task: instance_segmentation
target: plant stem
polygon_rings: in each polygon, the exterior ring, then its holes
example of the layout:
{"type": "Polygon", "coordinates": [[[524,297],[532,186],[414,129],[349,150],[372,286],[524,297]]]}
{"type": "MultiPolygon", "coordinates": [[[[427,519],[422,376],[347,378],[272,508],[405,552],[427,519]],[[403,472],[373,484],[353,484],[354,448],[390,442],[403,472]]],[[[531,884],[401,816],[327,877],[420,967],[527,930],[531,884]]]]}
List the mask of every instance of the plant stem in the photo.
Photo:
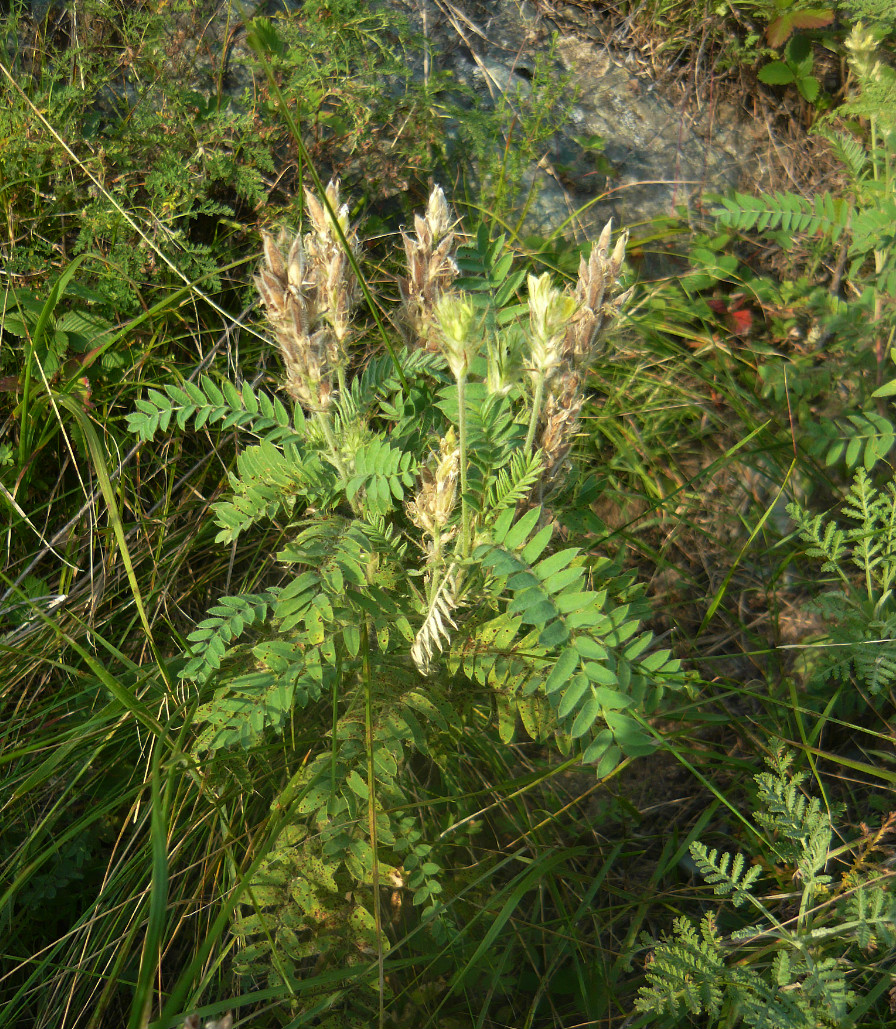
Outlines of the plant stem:
{"type": "Polygon", "coordinates": [[[318,418],[328,446],[332,462],[343,479],[347,478],[345,467],[338,450],[329,417],[327,413],[323,411],[318,411],[318,418]]]}
{"type": "Polygon", "coordinates": [[[457,376],[458,394],[458,416],[459,458],[461,493],[461,534],[459,544],[459,551],[461,559],[466,559],[469,555],[470,546],[471,512],[467,497],[467,433],[465,401],[466,370],[461,374],[457,376]]]}
{"type": "Polygon", "coordinates": [[[378,858],[378,840],[376,816],[376,784],[374,764],[373,697],[373,685],[370,658],[370,643],[367,619],[363,618],[361,628],[361,647],[363,674],[365,689],[365,737],[367,764],[368,810],[368,829],[372,854],[373,910],[376,930],[379,997],[379,1029],[384,1029],[384,964],[383,933],[380,903],[380,882],[378,858]]]}
{"type": "Polygon", "coordinates": [[[527,435],[524,447],[524,454],[530,455],[533,446],[535,434],[540,416],[544,394],[545,378],[544,374],[539,374],[536,384],[532,408],[527,435]]]}

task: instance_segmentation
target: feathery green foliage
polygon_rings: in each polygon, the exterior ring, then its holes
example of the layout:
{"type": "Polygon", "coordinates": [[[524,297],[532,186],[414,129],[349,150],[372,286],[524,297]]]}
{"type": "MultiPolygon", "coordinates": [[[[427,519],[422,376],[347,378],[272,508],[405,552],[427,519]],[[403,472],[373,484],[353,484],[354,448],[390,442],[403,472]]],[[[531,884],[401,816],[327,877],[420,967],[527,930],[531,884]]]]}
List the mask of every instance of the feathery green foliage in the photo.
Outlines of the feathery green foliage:
{"type": "Polygon", "coordinates": [[[849,470],[859,465],[870,471],[889,455],[896,437],[893,419],[875,399],[884,360],[896,326],[896,235],[896,202],[893,197],[896,144],[896,73],[880,55],[879,33],[857,21],[843,44],[857,89],[842,105],[820,118],[813,130],[826,139],[843,166],[848,185],[843,197],[829,191],[810,198],[788,192],[752,197],[735,193],[713,210],[720,224],[740,232],[757,232],[774,241],[785,251],[793,250],[796,240],[807,240],[816,265],[827,260],[837,269],[832,290],[811,289],[806,281],[795,282],[794,299],[811,312],[810,352],[795,360],[789,372],[772,364],[762,373],[768,393],[792,403],[812,454],[832,465],[843,462],[849,470]],[[867,119],[864,132],[858,118],[867,119]],[[837,392],[847,401],[835,402],[837,392]],[[816,349],[826,360],[817,361],[816,349]],[[821,405],[826,417],[817,417],[821,405]]]}
{"type": "Polygon", "coordinates": [[[750,906],[752,923],[721,929],[723,915],[707,912],[697,928],[687,916],[675,920],[672,934],[657,942],[645,934],[642,942],[655,949],[646,971],[648,983],[639,993],[637,1009],[657,1017],[705,1014],[712,1026],[748,1025],[754,1029],[844,1027],[858,1024],[850,1015],[858,999],[850,984],[850,972],[882,943],[893,938],[892,920],[896,903],[884,880],[857,873],[858,859],[836,884],[826,870],[833,862],[831,818],[816,798],[806,798],[802,789],[807,773],[792,771],[793,756],[781,748],[769,757],[770,771],[758,774],[757,857],[748,869],[743,854],[718,853],[695,841],[689,849],[700,873],[719,897],[730,897],[734,907],[750,906]],[[790,890],[768,896],[767,871],[782,866],[790,890]]]}
{"type": "Polygon", "coordinates": [[[847,687],[842,710],[854,710],[859,695],[866,690],[876,704],[892,698],[896,675],[896,611],[893,606],[893,583],[896,576],[896,487],[890,482],[881,491],[875,488],[865,470],[859,469],[841,510],[852,526],[843,529],[836,521],[810,514],[796,505],[788,508],[806,545],[806,555],[821,562],[820,571],[834,576],[838,586],[819,595],[812,603],[823,615],[827,632],[815,647],[809,684],[817,692],[829,678],[847,687]]]}

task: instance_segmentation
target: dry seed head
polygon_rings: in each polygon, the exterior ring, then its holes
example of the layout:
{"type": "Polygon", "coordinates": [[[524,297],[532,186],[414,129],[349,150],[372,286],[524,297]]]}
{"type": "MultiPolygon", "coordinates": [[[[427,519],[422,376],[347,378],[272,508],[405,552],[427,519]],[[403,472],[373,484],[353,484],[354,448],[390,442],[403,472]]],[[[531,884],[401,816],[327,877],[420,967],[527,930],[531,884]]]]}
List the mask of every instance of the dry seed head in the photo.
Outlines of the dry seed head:
{"type": "Polygon", "coordinates": [[[432,189],[427,205],[426,222],[433,239],[437,242],[447,235],[451,227],[450,214],[443,190],[437,185],[432,189]]]}
{"type": "Polygon", "coordinates": [[[577,373],[566,371],[559,380],[559,387],[549,395],[545,408],[545,424],[540,444],[543,453],[545,470],[542,477],[542,482],[547,485],[558,477],[564,465],[579,423],[579,416],[584,399],[581,390],[581,384],[577,373]]]}
{"type": "Polygon", "coordinates": [[[353,246],[357,243],[356,231],[350,228],[348,204],[340,203],[340,183],[338,179],[332,179],[328,184],[325,191],[328,206],[321,203],[310,189],[305,188],[305,198],[307,210],[314,232],[320,245],[324,247],[334,243],[341,247],[339,234],[335,228],[330,210],[334,212],[338,225],[348,243],[353,246]]]}
{"type": "Polygon", "coordinates": [[[575,293],[579,308],[578,317],[570,324],[566,334],[565,353],[573,367],[584,367],[594,358],[596,347],[609,323],[617,314],[619,309],[632,293],[613,297],[613,291],[623,264],[628,237],[628,231],[621,233],[611,255],[608,250],[612,227],[611,219],[602,231],[597,244],[593,245],[588,261],[581,259],[575,293]]]}
{"type": "Polygon", "coordinates": [[[320,310],[313,266],[306,261],[301,237],[295,238],[285,259],[281,248],[285,247],[286,237],[283,233],[277,242],[266,232],[263,236],[264,262],[255,280],[286,369],[285,390],[295,399],[311,410],[322,410],[330,404],[332,390],[331,377],[334,373],[338,356],[334,347],[330,327],[320,327],[320,310]]]}
{"type": "Polygon", "coordinates": [[[404,320],[410,331],[412,343],[420,343],[426,350],[435,351],[439,346],[435,324],[435,308],[442,296],[449,292],[459,272],[451,254],[455,238],[451,228],[450,214],[442,189],[436,185],[430,194],[425,217],[414,215],[415,237],[411,237],[402,229],[402,236],[408,271],[407,277],[399,280],[404,306],[404,320]]]}
{"type": "Polygon", "coordinates": [[[356,228],[350,227],[348,204],[340,204],[339,180],[331,180],[326,189],[326,197],[335,215],[335,223],[329,209],[306,188],[305,194],[307,211],[313,230],[305,235],[303,243],[307,263],[313,271],[317,303],[322,317],[330,324],[339,353],[338,362],[347,361],[347,348],[351,327],[351,314],[358,300],[358,284],[352,265],[335,225],[337,223],[353,255],[357,256],[360,250],[356,228]]]}

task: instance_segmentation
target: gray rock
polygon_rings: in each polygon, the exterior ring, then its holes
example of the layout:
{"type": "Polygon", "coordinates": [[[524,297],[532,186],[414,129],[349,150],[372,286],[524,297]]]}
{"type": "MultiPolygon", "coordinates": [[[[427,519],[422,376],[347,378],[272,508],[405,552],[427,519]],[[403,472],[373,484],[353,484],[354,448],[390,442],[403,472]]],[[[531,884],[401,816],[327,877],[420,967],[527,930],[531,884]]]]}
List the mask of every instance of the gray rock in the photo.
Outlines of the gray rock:
{"type": "MultiPolygon", "coordinates": [[[[527,94],[538,61],[550,60],[558,78],[569,78],[568,91],[558,106],[568,111],[568,123],[559,125],[523,177],[518,214],[534,186],[536,198],[523,218],[522,234],[546,235],[564,224],[563,235],[573,239],[593,238],[610,216],[619,224],[635,225],[669,213],[707,191],[722,191],[756,175],[758,158],[749,146],[751,136],[732,108],[715,112],[715,122],[707,115],[694,114],[673,103],[624,53],[614,53],[584,30],[588,24],[578,7],[569,9],[583,21],[583,31],[558,30],[531,0],[494,0],[489,4],[468,0],[376,0],[406,14],[419,32],[425,30],[430,42],[431,68],[451,71],[458,82],[475,91],[484,110],[498,102],[502,93],[511,103],[527,94]]],[[[422,57],[415,72],[424,75],[422,57]]]]}

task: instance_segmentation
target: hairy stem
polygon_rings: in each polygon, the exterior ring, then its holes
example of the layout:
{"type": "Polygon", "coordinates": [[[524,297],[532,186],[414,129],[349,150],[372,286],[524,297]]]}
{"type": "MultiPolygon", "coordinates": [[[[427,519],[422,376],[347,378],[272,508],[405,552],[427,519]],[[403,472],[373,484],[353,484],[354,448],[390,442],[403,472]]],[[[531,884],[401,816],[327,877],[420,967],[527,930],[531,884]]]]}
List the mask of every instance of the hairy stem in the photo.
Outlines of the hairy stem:
{"type": "MultiPolygon", "coordinates": [[[[326,440],[330,457],[344,484],[348,478],[347,471],[338,449],[329,416],[326,411],[318,411],[317,416],[326,440]]],[[[361,515],[361,508],[359,499],[357,495],[350,500],[350,505],[355,515],[361,515]]]]}
{"type": "Polygon", "coordinates": [[[527,456],[531,454],[535,435],[540,417],[544,395],[545,377],[542,373],[536,381],[535,391],[527,435],[524,447],[524,452],[527,456]]]}
{"type": "Polygon", "coordinates": [[[367,766],[368,804],[368,829],[372,854],[373,911],[374,915],[377,941],[377,953],[379,984],[379,1028],[384,1029],[384,959],[382,922],[380,904],[380,888],[378,854],[378,841],[376,819],[376,798],[375,787],[373,713],[373,683],[370,662],[370,645],[368,624],[366,618],[362,622],[361,646],[363,658],[363,674],[365,690],[365,735],[367,766]]]}
{"type": "Polygon", "coordinates": [[[464,559],[468,558],[471,542],[470,538],[471,526],[471,512],[467,496],[467,429],[465,403],[466,370],[461,374],[457,376],[458,392],[458,417],[459,459],[461,494],[461,534],[459,544],[460,557],[464,559]]]}

